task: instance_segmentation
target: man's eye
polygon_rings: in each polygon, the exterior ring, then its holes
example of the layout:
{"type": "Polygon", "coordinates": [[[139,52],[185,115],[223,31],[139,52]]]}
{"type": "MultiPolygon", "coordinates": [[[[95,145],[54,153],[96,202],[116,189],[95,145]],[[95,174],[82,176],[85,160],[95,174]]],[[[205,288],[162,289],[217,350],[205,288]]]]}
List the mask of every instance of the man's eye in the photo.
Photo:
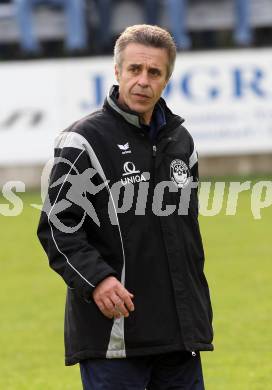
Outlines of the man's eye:
{"type": "Polygon", "coordinates": [[[139,68],[135,67],[136,68],[131,68],[130,71],[135,74],[136,73],[140,72],[139,71],[139,68]]]}
{"type": "Polygon", "coordinates": [[[155,76],[156,77],[160,75],[160,71],[157,69],[150,69],[149,72],[151,75],[151,76],[155,76]]]}

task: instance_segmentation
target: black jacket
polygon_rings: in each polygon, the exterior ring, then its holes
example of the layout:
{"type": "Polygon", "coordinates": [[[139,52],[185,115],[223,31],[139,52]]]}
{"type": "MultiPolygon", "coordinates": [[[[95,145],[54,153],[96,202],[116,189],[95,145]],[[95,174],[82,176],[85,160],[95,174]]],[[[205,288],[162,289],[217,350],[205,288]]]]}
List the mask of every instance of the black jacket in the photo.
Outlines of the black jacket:
{"type": "Polygon", "coordinates": [[[65,316],[65,336],[66,364],[70,365],[91,357],[124,357],[148,355],[179,350],[212,350],[212,313],[208,286],[203,272],[204,256],[198,221],[198,204],[197,195],[198,167],[197,156],[192,138],[182,124],[183,120],[168,109],[162,98],[157,104],[165,114],[165,125],[160,129],[155,144],[151,142],[148,133],[140,124],[138,114],[121,109],[116,100],[117,87],[113,87],[102,109],[82,119],[60,134],[56,141],[54,166],[51,173],[49,190],[38,228],[38,236],[48,256],[51,267],[62,276],[68,286],[65,316]],[[92,299],[92,293],[96,285],[108,275],[115,275],[134,296],[135,311],[127,318],[110,320],[102,314],[92,299]]]}

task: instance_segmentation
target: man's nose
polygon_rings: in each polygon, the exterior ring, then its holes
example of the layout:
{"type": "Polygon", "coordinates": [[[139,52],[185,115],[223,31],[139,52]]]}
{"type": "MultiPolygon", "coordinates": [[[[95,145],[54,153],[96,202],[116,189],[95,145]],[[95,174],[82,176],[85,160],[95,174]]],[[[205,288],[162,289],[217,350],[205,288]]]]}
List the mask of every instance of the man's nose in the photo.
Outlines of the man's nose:
{"type": "Polygon", "coordinates": [[[148,75],[146,71],[143,71],[139,76],[138,80],[138,84],[142,87],[144,87],[148,86],[149,82],[148,77],[148,75]]]}

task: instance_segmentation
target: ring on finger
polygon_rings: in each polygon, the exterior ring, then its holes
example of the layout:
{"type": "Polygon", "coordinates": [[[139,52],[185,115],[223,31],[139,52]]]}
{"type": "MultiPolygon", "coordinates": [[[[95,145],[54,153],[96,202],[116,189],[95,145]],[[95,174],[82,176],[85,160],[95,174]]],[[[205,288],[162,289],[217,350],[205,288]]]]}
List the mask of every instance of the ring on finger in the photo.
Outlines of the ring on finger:
{"type": "Polygon", "coordinates": [[[116,304],[114,305],[114,309],[118,314],[122,315],[122,313],[120,309],[118,304],[116,304]]]}

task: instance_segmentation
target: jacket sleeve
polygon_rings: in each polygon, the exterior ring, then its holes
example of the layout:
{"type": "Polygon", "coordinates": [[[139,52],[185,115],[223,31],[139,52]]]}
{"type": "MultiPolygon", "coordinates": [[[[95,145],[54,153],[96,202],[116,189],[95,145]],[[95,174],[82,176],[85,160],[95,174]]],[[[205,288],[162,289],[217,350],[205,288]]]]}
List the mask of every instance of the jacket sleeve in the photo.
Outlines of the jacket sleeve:
{"type": "Polygon", "coordinates": [[[95,241],[90,233],[96,221],[96,214],[93,205],[94,195],[104,183],[93,183],[98,175],[94,173],[86,148],[80,142],[82,137],[75,133],[63,133],[57,139],[55,150],[55,156],[54,165],[50,176],[48,192],[41,215],[38,228],[38,237],[48,257],[50,266],[63,278],[69,288],[74,289],[83,298],[89,302],[92,298],[92,293],[96,285],[106,277],[112,275],[117,276],[117,272],[105,261],[95,246],[95,241]],[[88,236],[86,228],[88,224],[88,236]]]}

